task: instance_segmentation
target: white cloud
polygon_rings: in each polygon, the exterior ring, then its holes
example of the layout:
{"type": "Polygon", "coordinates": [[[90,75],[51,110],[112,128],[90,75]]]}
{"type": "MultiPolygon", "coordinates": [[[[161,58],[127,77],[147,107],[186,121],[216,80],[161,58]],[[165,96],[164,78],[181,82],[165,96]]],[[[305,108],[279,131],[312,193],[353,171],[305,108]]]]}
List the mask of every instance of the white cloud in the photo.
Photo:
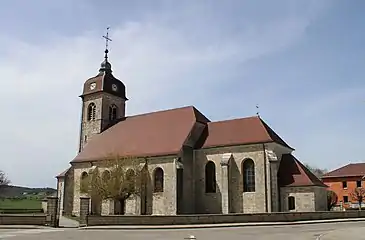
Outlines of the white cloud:
{"type": "MultiPolygon", "coordinates": [[[[67,37],[52,38],[47,44],[37,45],[0,37],[0,44],[8,49],[4,57],[0,57],[1,86],[0,91],[0,107],[6,117],[2,119],[3,127],[0,131],[2,159],[2,168],[8,173],[15,184],[37,186],[54,185],[54,176],[68,166],[68,162],[75,156],[78,142],[80,106],[80,101],[77,96],[81,93],[83,82],[88,78],[96,74],[103,55],[103,44],[98,31],[84,33],[76,37],[67,37]],[[34,174],[33,167],[39,170],[39,174],[34,174]]],[[[195,42],[187,39],[186,33],[181,31],[176,27],[171,27],[153,22],[150,17],[148,22],[131,22],[113,27],[111,34],[113,41],[111,45],[110,60],[113,66],[114,74],[126,84],[129,100],[127,110],[131,114],[165,108],[194,104],[194,99],[200,99],[201,93],[205,94],[204,101],[208,103],[216,99],[217,90],[214,88],[219,84],[229,84],[230,73],[223,70],[232,64],[238,64],[267,55],[288,47],[300,38],[309,24],[309,19],[292,17],[258,25],[251,24],[247,31],[241,31],[238,35],[225,36],[220,39],[201,39],[195,42]],[[195,87],[191,86],[204,86],[204,89],[195,87]]],[[[219,97],[230,97],[228,92],[219,97]]],[[[244,71],[244,64],[240,70],[244,71]]]]}

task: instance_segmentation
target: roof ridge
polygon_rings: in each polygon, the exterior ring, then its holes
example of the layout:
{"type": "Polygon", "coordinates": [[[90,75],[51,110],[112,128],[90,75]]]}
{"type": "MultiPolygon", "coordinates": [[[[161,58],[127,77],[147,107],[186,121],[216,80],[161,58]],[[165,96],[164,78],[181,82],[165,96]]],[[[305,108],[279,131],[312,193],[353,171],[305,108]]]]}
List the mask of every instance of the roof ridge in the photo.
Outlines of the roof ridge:
{"type": "Polygon", "coordinates": [[[245,117],[235,118],[223,120],[213,121],[209,122],[211,123],[217,123],[226,122],[238,120],[247,119],[256,118],[260,118],[257,116],[247,116],[249,117],[245,117]]]}
{"type": "Polygon", "coordinates": [[[289,154],[283,154],[282,157],[278,172],[278,179],[280,186],[317,186],[328,187],[322,181],[307,168],[306,168],[304,164],[300,161],[292,154],[288,153],[289,154]]]}
{"type": "Polygon", "coordinates": [[[258,117],[260,123],[265,130],[268,135],[269,139],[270,139],[274,142],[278,143],[293,150],[294,150],[294,148],[290,146],[285,142],[283,138],[278,135],[261,117],[258,117]]]}
{"type": "Polygon", "coordinates": [[[354,163],[347,163],[347,164],[337,168],[331,171],[330,171],[323,175],[324,176],[326,176],[334,172],[349,166],[353,164],[354,163]]]}
{"type": "Polygon", "coordinates": [[[160,113],[172,111],[177,110],[187,109],[190,108],[194,108],[194,106],[190,105],[189,106],[185,106],[176,108],[171,108],[162,110],[158,110],[150,112],[144,113],[128,116],[125,117],[128,118],[132,118],[142,116],[148,115],[156,113],[160,113]]]}
{"type": "Polygon", "coordinates": [[[322,178],[338,177],[348,175],[352,175],[350,176],[357,175],[363,175],[365,171],[362,171],[365,164],[365,163],[361,162],[356,162],[358,163],[349,162],[351,163],[347,163],[347,164],[337,168],[323,175],[322,178]],[[354,169],[354,168],[356,168],[355,172],[354,169]]]}
{"type": "Polygon", "coordinates": [[[291,154],[294,159],[297,165],[298,163],[304,172],[306,176],[309,180],[311,182],[315,185],[319,185],[321,182],[321,185],[326,185],[312,172],[300,161],[292,154],[291,154]],[[316,182],[313,181],[312,177],[313,177],[316,182]]]}

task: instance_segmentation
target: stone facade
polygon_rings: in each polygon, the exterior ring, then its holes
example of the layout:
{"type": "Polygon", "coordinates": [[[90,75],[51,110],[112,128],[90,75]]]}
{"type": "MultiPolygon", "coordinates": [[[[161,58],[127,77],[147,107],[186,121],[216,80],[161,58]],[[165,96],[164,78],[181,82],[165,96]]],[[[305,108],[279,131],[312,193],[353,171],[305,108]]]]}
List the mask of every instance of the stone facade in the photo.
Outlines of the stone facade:
{"type": "Polygon", "coordinates": [[[64,198],[65,188],[64,190],[65,184],[65,180],[66,179],[62,178],[58,180],[57,187],[57,195],[59,200],[58,203],[59,204],[58,209],[60,214],[62,214],[64,210],[64,204],[65,196],[64,198]]]}
{"type": "MultiPolygon", "coordinates": [[[[287,211],[326,211],[326,190],[322,187],[311,186],[305,187],[284,187],[279,190],[277,176],[281,155],[286,152],[274,144],[257,144],[255,145],[239,146],[194,150],[187,147],[179,160],[178,156],[147,158],[141,162],[141,166],[147,166],[149,180],[146,186],[144,195],[133,196],[125,202],[125,215],[170,215],[196,213],[201,214],[257,213],[287,211]],[[251,192],[243,192],[243,181],[242,163],[249,158],[254,162],[255,176],[255,190],[251,192]],[[205,167],[209,160],[215,164],[216,192],[205,192],[205,167]],[[164,177],[164,187],[163,192],[153,192],[153,186],[154,172],[157,167],[163,169],[164,177]],[[288,199],[292,195],[295,199],[295,209],[288,210],[288,199]],[[192,184],[184,184],[187,177],[192,184]]],[[[74,180],[71,187],[62,188],[73,192],[64,194],[72,197],[72,215],[79,215],[80,203],[80,197],[86,197],[85,193],[80,195],[80,180],[83,172],[87,173],[93,168],[98,167],[101,174],[106,169],[100,161],[93,163],[75,163],[69,173],[74,176],[67,178],[74,180]]],[[[110,199],[96,204],[90,199],[90,211],[105,215],[113,215],[116,207],[115,203],[110,199]],[[92,208],[97,205],[98,211],[92,208]]]]}
{"type": "MultiPolygon", "coordinates": [[[[161,157],[159,158],[151,158],[144,160],[147,163],[141,162],[142,167],[146,164],[148,172],[147,180],[148,179],[145,190],[146,197],[145,202],[145,214],[162,215],[175,215],[177,210],[176,189],[176,171],[177,165],[174,157],[161,157]],[[161,168],[164,173],[164,185],[163,192],[153,192],[153,174],[156,168],[161,168]]],[[[73,167],[74,180],[73,197],[73,207],[72,214],[78,216],[80,207],[80,197],[86,197],[85,194],[80,193],[80,185],[81,177],[84,172],[88,173],[94,166],[98,168],[101,174],[108,169],[100,162],[93,165],[89,163],[85,163],[75,164],[73,167]]],[[[142,215],[141,196],[133,196],[125,201],[125,215],[142,215]]],[[[105,215],[115,214],[113,213],[115,206],[113,201],[109,200],[105,200],[100,203],[100,210],[96,212],[105,215]]],[[[91,199],[90,209],[93,205],[93,199],[91,199]]],[[[127,170],[128,166],[126,166],[127,170]]]]}
{"type": "Polygon", "coordinates": [[[305,186],[301,187],[285,187],[281,188],[281,208],[283,211],[302,212],[323,211],[327,211],[327,195],[326,191],[324,187],[312,186],[305,186]],[[290,198],[292,199],[293,207],[290,208],[290,198]]]}
{"type": "Polygon", "coordinates": [[[102,92],[83,96],[82,113],[82,118],[80,138],[80,149],[81,151],[87,142],[91,140],[94,135],[100,133],[111,124],[111,120],[109,118],[109,107],[113,105],[117,106],[117,119],[123,118],[125,115],[125,100],[117,96],[107,93],[102,92]],[[90,104],[95,104],[95,120],[89,121],[88,118],[88,108],[90,104]]]}
{"type": "Polygon", "coordinates": [[[234,213],[245,212],[243,213],[266,212],[266,205],[267,207],[265,188],[264,156],[262,146],[241,146],[237,147],[228,147],[224,148],[196,150],[195,153],[196,158],[195,165],[196,173],[195,177],[196,195],[196,213],[222,213],[222,191],[228,191],[228,212],[234,213]],[[241,177],[242,163],[245,159],[252,159],[255,164],[255,179],[256,187],[255,192],[243,192],[243,182],[241,177]],[[205,193],[205,166],[208,161],[213,161],[216,167],[217,191],[214,193],[205,193]],[[225,154],[233,153],[228,162],[229,174],[225,174],[222,170],[225,168],[221,164],[225,154]],[[223,183],[228,179],[228,184],[223,183]],[[229,189],[224,189],[225,187],[229,189]]]}

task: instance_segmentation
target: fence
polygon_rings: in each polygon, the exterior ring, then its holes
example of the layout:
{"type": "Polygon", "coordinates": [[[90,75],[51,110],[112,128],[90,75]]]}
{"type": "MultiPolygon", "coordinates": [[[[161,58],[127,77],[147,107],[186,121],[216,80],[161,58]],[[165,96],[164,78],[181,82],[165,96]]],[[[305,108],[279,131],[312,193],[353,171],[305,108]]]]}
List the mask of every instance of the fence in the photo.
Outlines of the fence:
{"type": "Polygon", "coordinates": [[[243,223],[266,222],[289,222],[300,221],[315,220],[338,219],[361,218],[365,218],[365,211],[344,211],[340,212],[330,211],[325,212],[291,212],[269,213],[247,214],[208,215],[187,215],[165,216],[122,216],[118,215],[100,216],[90,215],[86,217],[86,225],[90,226],[105,225],[179,225],[208,224],[231,223],[243,223]]]}

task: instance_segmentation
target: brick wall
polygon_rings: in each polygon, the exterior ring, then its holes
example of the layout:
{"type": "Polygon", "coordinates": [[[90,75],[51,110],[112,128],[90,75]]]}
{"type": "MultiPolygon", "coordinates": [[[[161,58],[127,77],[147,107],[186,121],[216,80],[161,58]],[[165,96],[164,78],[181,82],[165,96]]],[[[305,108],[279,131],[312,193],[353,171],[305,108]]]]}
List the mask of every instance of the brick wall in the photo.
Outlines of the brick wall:
{"type": "Polygon", "coordinates": [[[365,211],[350,211],[332,212],[328,211],[326,212],[301,212],[269,213],[243,214],[237,214],[217,215],[213,214],[201,215],[188,215],[166,216],[119,216],[115,215],[107,216],[87,216],[87,226],[108,225],[167,225],[202,224],[234,223],[263,222],[289,222],[300,221],[315,220],[336,219],[365,218],[365,211]]]}
{"type": "Polygon", "coordinates": [[[329,186],[329,190],[331,190],[335,192],[338,197],[337,205],[341,203],[340,202],[344,203],[344,207],[347,208],[351,202],[353,203],[357,203],[357,201],[351,198],[351,194],[355,189],[357,187],[356,183],[357,181],[361,181],[361,186],[364,187],[364,182],[360,176],[358,177],[353,177],[333,178],[326,178],[322,179],[324,183],[328,186],[329,186]],[[346,182],[347,183],[347,187],[343,188],[342,182],[346,182]],[[348,202],[344,202],[344,197],[348,197],[348,202]]]}
{"type": "Polygon", "coordinates": [[[0,225],[46,225],[46,216],[45,214],[33,215],[7,214],[1,214],[0,217],[0,225]]]}

